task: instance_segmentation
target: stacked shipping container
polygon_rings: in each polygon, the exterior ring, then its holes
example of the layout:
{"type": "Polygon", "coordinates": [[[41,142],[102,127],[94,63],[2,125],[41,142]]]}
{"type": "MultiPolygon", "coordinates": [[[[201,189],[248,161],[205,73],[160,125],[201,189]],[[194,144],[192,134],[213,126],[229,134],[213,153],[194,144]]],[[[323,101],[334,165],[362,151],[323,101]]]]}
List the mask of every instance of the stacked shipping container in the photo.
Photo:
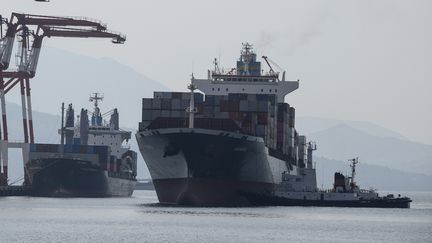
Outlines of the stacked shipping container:
{"type": "MultiPolygon", "coordinates": [[[[202,93],[195,93],[194,101],[197,108],[197,112],[195,116],[195,127],[207,128],[218,130],[237,131],[247,134],[261,137],[265,140],[266,146],[287,158],[292,162],[300,166],[304,166],[305,141],[305,136],[299,137],[295,130],[295,109],[286,103],[276,103],[277,97],[272,94],[255,94],[231,93],[227,95],[206,95],[204,102],[202,93]]],[[[143,107],[142,122],[139,129],[173,128],[178,127],[187,127],[188,123],[188,116],[186,109],[190,104],[190,93],[170,92],[154,92],[154,99],[143,99],[143,107]]]]}
{"type": "MultiPolygon", "coordinates": [[[[191,95],[190,93],[182,92],[154,92],[154,98],[143,98],[142,103],[142,121],[140,124],[140,129],[143,129],[149,125],[153,121],[157,118],[161,117],[170,118],[187,118],[186,108],[189,107],[191,95]]],[[[203,108],[203,95],[199,93],[194,93],[194,100],[197,108],[200,113],[203,108]]]]}

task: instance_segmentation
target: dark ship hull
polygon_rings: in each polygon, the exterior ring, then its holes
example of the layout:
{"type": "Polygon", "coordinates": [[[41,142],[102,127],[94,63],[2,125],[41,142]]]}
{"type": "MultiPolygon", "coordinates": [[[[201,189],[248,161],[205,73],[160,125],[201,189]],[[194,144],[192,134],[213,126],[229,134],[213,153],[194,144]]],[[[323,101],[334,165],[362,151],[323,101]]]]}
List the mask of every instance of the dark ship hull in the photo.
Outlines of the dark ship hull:
{"type": "Polygon", "coordinates": [[[47,158],[45,159],[38,159],[30,161],[26,166],[26,171],[30,181],[32,195],[36,196],[57,197],[127,197],[132,195],[136,183],[136,179],[124,178],[111,172],[106,171],[88,161],[83,160],[59,158],[47,158]]]}
{"type": "Polygon", "coordinates": [[[313,200],[291,199],[282,197],[274,196],[262,195],[250,194],[246,194],[245,198],[246,196],[253,206],[308,206],[331,207],[353,207],[376,208],[410,208],[411,199],[406,197],[398,198],[380,198],[376,199],[344,200],[313,200]]]}
{"type": "MultiPolygon", "coordinates": [[[[161,203],[203,206],[238,205],[251,205],[244,194],[260,195],[270,195],[275,186],[274,181],[275,166],[271,166],[272,162],[266,151],[262,138],[223,131],[203,129],[173,128],[144,131],[137,133],[138,145],[151,174],[158,198],[161,203]]],[[[276,163],[285,164],[282,160],[278,162],[272,161],[276,163]]]]}

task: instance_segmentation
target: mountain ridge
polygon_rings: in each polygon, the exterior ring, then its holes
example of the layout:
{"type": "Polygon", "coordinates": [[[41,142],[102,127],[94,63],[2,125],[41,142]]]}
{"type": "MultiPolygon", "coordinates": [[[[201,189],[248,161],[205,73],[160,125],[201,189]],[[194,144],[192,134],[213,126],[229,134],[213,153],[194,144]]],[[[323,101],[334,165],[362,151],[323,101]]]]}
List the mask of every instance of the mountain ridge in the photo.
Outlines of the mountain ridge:
{"type": "Polygon", "coordinates": [[[344,160],[353,157],[359,157],[364,161],[368,161],[369,164],[388,166],[404,171],[408,171],[416,173],[422,173],[432,175],[432,145],[424,144],[396,138],[375,136],[345,124],[341,125],[337,125],[321,131],[309,134],[307,139],[316,141],[319,147],[315,155],[338,160],[344,160]]]}

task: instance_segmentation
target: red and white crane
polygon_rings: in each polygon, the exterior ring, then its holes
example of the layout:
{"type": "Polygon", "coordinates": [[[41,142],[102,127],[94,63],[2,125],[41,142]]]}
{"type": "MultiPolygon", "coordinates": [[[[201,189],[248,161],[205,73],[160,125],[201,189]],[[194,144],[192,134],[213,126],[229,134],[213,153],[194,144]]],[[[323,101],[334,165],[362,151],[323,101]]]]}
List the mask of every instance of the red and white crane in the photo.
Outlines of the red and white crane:
{"type": "Polygon", "coordinates": [[[12,13],[10,20],[2,18],[0,28],[0,100],[2,111],[2,117],[0,131],[0,166],[0,185],[7,184],[8,148],[14,147],[23,149],[23,158],[25,162],[28,145],[34,142],[34,137],[30,90],[30,79],[36,75],[37,66],[39,59],[43,38],[48,37],[97,38],[107,38],[112,39],[112,42],[117,44],[124,43],[126,37],[116,32],[108,31],[106,25],[97,20],[80,17],[62,17],[39,15],[12,13]],[[22,111],[23,121],[24,143],[9,143],[8,137],[5,95],[19,83],[21,90],[22,111]],[[20,43],[17,58],[17,70],[8,70],[10,63],[13,48],[16,36],[20,36],[20,43]],[[8,26],[5,34],[3,37],[3,25],[8,26]],[[31,38],[33,44],[30,46],[31,38]]]}

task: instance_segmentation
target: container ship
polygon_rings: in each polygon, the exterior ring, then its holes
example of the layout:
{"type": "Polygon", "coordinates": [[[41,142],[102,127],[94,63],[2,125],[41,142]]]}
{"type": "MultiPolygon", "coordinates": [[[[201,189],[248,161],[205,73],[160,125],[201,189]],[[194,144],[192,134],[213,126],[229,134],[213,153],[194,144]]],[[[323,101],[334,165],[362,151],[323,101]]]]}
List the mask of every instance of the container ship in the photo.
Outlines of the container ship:
{"type": "MultiPolygon", "coordinates": [[[[299,134],[295,128],[295,108],[284,102],[286,95],[299,88],[299,80],[289,81],[285,80],[285,72],[277,72],[273,69],[271,60],[267,56],[262,57],[269,67],[269,71],[264,72],[250,43],[244,43],[236,67],[226,71],[221,68],[216,58],[214,62],[214,70],[208,70],[207,79],[197,79],[193,77],[188,88],[191,92],[154,92],[154,97],[142,99],[142,118],[136,136],[140,150],[149,170],[160,203],[206,206],[235,205],[251,205],[292,204],[309,205],[316,195],[302,194],[300,201],[290,201],[283,192],[293,191],[318,193],[315,170],[312,165],[312,151],[317,147],[312,143],[307,141],[305,136],[299,134]]],[[[322,200],[328,200],[323,195],[322,200]]]]}
{"type": "Polygon", "coordinates": [[[61,144],[30,144],[29,159],[25,165],[26,183],[31,186],[31,193],[36,196],[61,197],[127,197],[132,195],[136,184],[137,162],[137,154],[126,146],[132,132],[120,130],[119,125],[119,114],[116,108],[102,115],[97,103],[104,98],[96,92],[89,100],[94,103],[94,111],[89,113],[87,109],[82,109],[75,125],[74,110],[71,103],[67,108],[65,126],[63,126],[63,113],[62,117],[62,129],[58,130],[61,135],[61,144]],[[109,122],[103,120],[106,115],[110,117],[109,122]]]}

